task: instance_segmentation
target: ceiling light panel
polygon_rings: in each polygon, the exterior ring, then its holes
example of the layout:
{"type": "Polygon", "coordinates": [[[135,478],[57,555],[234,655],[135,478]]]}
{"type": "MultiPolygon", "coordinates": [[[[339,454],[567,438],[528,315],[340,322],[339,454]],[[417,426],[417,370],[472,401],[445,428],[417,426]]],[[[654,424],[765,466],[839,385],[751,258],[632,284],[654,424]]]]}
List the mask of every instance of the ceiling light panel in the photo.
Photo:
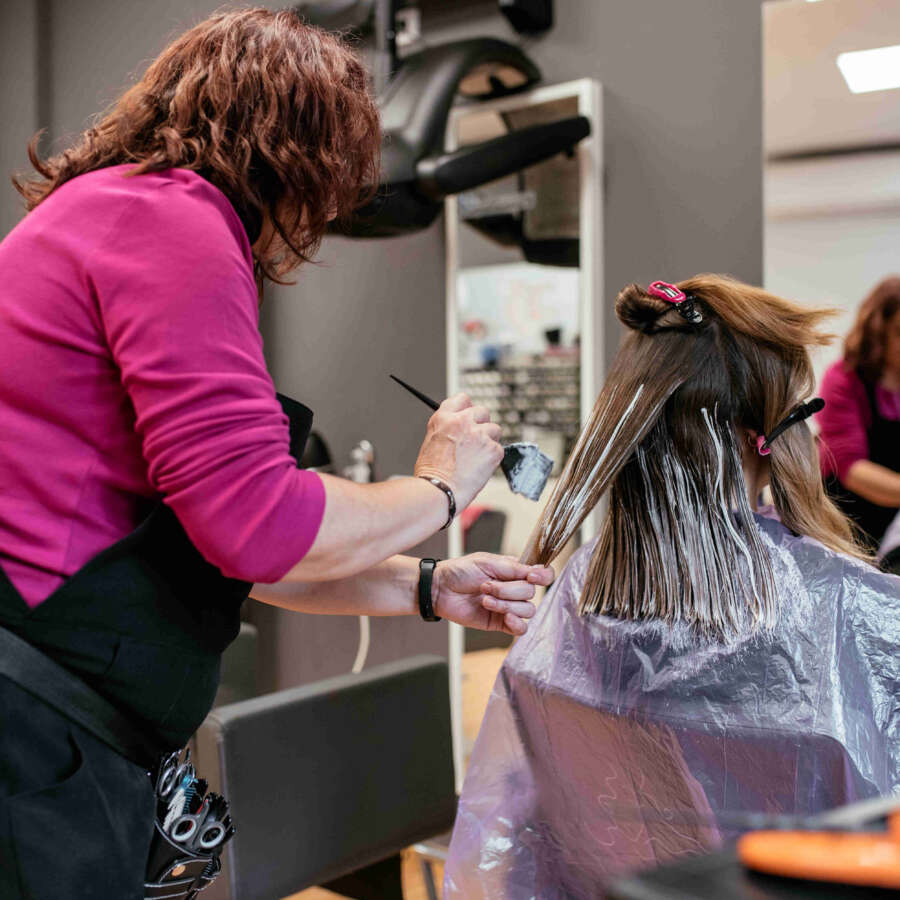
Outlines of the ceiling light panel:
{"type": "Polygon", "coordinates": [[[872,49],[842,53],[837,58],[837,64],[850,90],[854,93],[861,93],[900,88],[900,44],[872,49]]]}

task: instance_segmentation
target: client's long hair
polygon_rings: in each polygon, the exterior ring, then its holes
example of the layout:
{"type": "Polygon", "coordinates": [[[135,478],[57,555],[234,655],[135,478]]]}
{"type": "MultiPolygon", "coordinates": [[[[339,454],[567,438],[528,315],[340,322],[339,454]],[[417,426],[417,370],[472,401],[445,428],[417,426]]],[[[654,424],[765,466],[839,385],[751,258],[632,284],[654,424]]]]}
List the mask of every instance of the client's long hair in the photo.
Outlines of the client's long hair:
{"type": "MultiPolygon", "coordinates": [[[[742,427],[764,435],[813,392],[815,383],[807,348],[832,340],[818,328],[833,310],[805,308],[730,278],[706,274],[678,283],[682,291],[693,295],[704,320],[696,326],[685,320],[675,307],[632,283],[621,292],[615,305],[618,317],[630,330],[617,355],[588,422],[539,521],[524,558],[546,564],[558,554],[607,490],[608,508],[582,595],[581,612],[607,613],[620,618],[686,622],[711,635],[727,637],[752,626],[770,627],[776,619],[776,591],[770,561],[750,511],[742,467],[742,444],[735,429],[742,427]]],[[[770,481],[774,503],[782,522],[794,533],[811,536],[834,550],[865,558],[847,520],[824,495],[814,439],[805,421],[788,429],[771,444],[770,481]]]]}

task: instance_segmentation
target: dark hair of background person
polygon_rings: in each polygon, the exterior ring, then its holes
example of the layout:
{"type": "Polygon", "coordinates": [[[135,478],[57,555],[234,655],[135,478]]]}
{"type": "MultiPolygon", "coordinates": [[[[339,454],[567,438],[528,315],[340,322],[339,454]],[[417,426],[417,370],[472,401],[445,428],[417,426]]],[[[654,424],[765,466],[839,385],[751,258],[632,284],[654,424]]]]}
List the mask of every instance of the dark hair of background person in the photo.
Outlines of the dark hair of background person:
{"type": "Polygon", "coordinates": [[[112,165],[135,163],[134,175],[177,167],[193,170],[219,188],[234,205],[254,243],[266,218],[273,224],[273,239],[254,251],[257,280],[261,290],[263,277],[283,284],[282,277],[315,254],[332,216],[343,218],[368,199],[378,180],[380,133],[378,114],[363,65],[339,37],[303,23],[294,12],[254,8],[215,14],[176,38],[151,64],[137,84],[125,92],[70,148],[44,161],[36,153],[40,133],[30,143],[27,153],[39,177],[12,180],[31,211],[63,183],[81,174],[112,165]]]}
{"type": "Polygon", "coordinates": [[[900,313],[900,277],[892,276],[881,281],[869,294],[862,303],[853,326],[844,341],[844,364],[848,369],[857,371],[865,383],[874,385],[882,375],[886,337],[889,323],[900,313]]]}
{"type": "MultiPolygon", "coordinates": [[[[818,327],[834,310],[806,308],[727,277],[705,274],[678,283],[682,291],[693,294],[704,321],[698,326],[685,321],[673,306],[632,283],[620,293],[615,307],[619,318],[630,329],[615,359],[591,416],[540,519],[526,561],[545,564],[555,557],[608,489],[609,502],[581,598],[581,611],[609,614],[621,618],[688,622],[707,634],[723,637],[743,634],[757,626],[771,627],[777,619],[778,595],[768,554],[753,521],[742,466],[743,454],[751,451],[738,428],[765,435],[813,392],[815,384],[808,348],[831,341],[818,327]]],[[[788,429],[771,444],[769,477],[774,505],[783,524],[795,534],[810,536],[833,550],[869,560],[854,538],[849,521],[824,494],[815,442],[806,421],[788,429]]]]}

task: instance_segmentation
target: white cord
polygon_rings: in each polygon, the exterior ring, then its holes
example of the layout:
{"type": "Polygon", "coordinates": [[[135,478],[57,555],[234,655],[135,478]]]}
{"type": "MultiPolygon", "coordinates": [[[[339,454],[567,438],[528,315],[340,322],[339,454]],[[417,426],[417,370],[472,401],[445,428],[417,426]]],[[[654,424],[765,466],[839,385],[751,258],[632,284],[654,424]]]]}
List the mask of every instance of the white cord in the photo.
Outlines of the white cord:
{"type": "Polygon", "coordinates": [[[351,674],[359,674],[364,667],[368,654],[370,643],[370,625],[368,616],[359,616],[360,632],[358,651],[351,670],[351,674]]]}

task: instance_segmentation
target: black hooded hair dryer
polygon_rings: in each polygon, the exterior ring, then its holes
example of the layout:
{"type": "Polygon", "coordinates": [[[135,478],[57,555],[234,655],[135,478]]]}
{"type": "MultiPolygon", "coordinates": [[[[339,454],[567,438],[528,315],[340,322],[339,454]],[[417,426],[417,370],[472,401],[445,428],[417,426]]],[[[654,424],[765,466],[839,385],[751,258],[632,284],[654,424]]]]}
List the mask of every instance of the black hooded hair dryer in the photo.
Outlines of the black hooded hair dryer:
{"type": "MultiPolygon", "coordinates": [[[[460,93],[471,101],[482,101],[527,90],[542,80],[540,71],[519,46],[494,38],[477,38],[436,45],[400,58],[396,51],[396,22],[401,0],[332,0],[298,5],[295,10],[308,22],[330,28],[352,28],[361,34],[374,26],[377,73],[385,73],[376,81],[383,130],[381,175],[376,198],[357,212],[352,221],[334,225],[335,232],[355,237],[379,237],[408,234],[427,227],[439,216],[445,198],[507,176],[563,153],[569,152],[591,132],[590,121],[583,115],[528,127],[448,153],[444,151],[447,123],[453,102],[460,93]],[[474,90],[467,84],[477,82],[474,90]]],[[[515,27],[531,32],[552,24],[551,0],[500,0],[500,8],[515,27]]]]}

